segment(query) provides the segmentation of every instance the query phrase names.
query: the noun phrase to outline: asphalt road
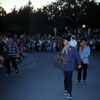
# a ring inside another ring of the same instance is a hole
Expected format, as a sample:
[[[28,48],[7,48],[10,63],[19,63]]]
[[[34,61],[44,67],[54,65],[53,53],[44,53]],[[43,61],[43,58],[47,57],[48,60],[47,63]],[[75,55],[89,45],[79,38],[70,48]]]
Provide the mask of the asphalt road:
[[[67,100],[66,96],[64,94],[64,89],[63,82],[64,78],[63,71],[62,69],[54,65],[54,57],[56,54],[57,53],[47,52],[34,52],[32,53],[28,53],[28,58],[27,58],[22,62],[19,64],[18,65],[19,70],[20,74],[18,75],[16,75],[13,66],[12,69],[12,75],[8,77],[5,76],[6,72],[6,69],[0,69],[0,100]],[[77,71],[74,71],[73,76],[73,82],[72,99],[70,100],[100,100],[100,53],[92,53],[90,57],[90,63],[88,67],[88,73],[87,80],[85,85],[76,85],[75,83],[77,79]]]

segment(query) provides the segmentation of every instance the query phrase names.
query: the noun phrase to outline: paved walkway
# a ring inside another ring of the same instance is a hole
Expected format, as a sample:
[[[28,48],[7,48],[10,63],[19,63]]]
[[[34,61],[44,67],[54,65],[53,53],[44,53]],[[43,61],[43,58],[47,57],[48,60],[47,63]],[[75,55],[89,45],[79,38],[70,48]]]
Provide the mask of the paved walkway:
[[[36,52],[34,53],[29,53],[28,55],[28,59],[26,59],[23,63],[19,64],[18,68],[19,66],[20,75],[15,75],[12,67],[12,76],[8,77],[5,76],[6,72],[6,70],[4,69],[0,69],[0,100],[67,100],[66,96],[64,95],[63,78],[64,80],[63,73],[63,72],[61,68],[55,66],[54,61],[54,57],[56,53],[46,52]],[[75,85],[76,77],[77,77],[77,73],[78,72],[74,71],[73,76],[73,90],[72,99],[70,100],[100,100],[100,60],[99,58],[100,56],[96,54],[94,56],[94,54],[90,56],[90,63],[88,67],[88,74],[87,81],[85,85]]]

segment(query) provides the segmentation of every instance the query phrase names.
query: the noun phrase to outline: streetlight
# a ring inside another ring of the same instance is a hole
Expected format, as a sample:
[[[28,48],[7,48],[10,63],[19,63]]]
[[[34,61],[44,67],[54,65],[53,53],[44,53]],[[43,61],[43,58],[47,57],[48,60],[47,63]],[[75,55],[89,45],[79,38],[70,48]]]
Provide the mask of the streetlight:
[[[84,24],[83,23],[82,28],[86,28],[86,25]]]

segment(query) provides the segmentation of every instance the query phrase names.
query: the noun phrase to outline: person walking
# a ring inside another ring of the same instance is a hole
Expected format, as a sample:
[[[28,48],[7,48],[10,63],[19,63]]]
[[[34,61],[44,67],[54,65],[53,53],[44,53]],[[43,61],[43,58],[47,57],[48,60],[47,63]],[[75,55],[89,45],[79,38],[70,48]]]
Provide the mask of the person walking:
[[[66,62],[68,63],[64,65],[64,90],[65,90],[64,94],[67,95],[67,98],[71,98],[72,94],[72,77],[73,71],[75,67],[75,58],[78,64],[78,68],[81,68],[81,61],[77,48],[76,48],[72,46],[70,46],[70,36],[66,36],[68,37],[66,39],[65,37],[63,41],[64,47],[62,51],[62,55],[65,55],[67,58]]]
[[[6,65],[8,74],[6,76],[12,75],[11,74],[11,70],[10,65],[12,64],[14,67],[17,74],[18,74],[18,70],[16,62],[16,58],[18,58],[19,54],[19,50],[17,45],[16,42],[15,42],[13,37],[11,36],[9,36],[9,42],[8,42],[6,50],[7,54]]]
[[[79,53],[81,58],[82,68],[78,69],[78,75],[77,79],[78,77],[77,84],[80,84],[82,71],[83,71],[83,78],[82,83],[85,83],[87,76],[87,69],[89,62],[89,58],[88,60],[90,53],[90,47],[86,44],[86,40],[84,38],[81,43],[81,45],[79,49]]]

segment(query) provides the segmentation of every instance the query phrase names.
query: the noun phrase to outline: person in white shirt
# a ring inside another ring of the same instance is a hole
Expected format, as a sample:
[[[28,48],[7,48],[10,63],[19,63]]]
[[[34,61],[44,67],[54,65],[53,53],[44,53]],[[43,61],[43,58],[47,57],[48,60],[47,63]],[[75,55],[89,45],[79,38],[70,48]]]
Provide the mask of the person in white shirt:
[[[41,52],[42,48],[42,40],[40,38],[39,42],[40,46],[41,47],[39,48]]]
[[[72,36],[71,38],[70,45],[74,47],[77,47],[77,41],[75,40],[75,36]]]
[[[53,51],[56,51],[56,41],[54,39],[53,46]]]

